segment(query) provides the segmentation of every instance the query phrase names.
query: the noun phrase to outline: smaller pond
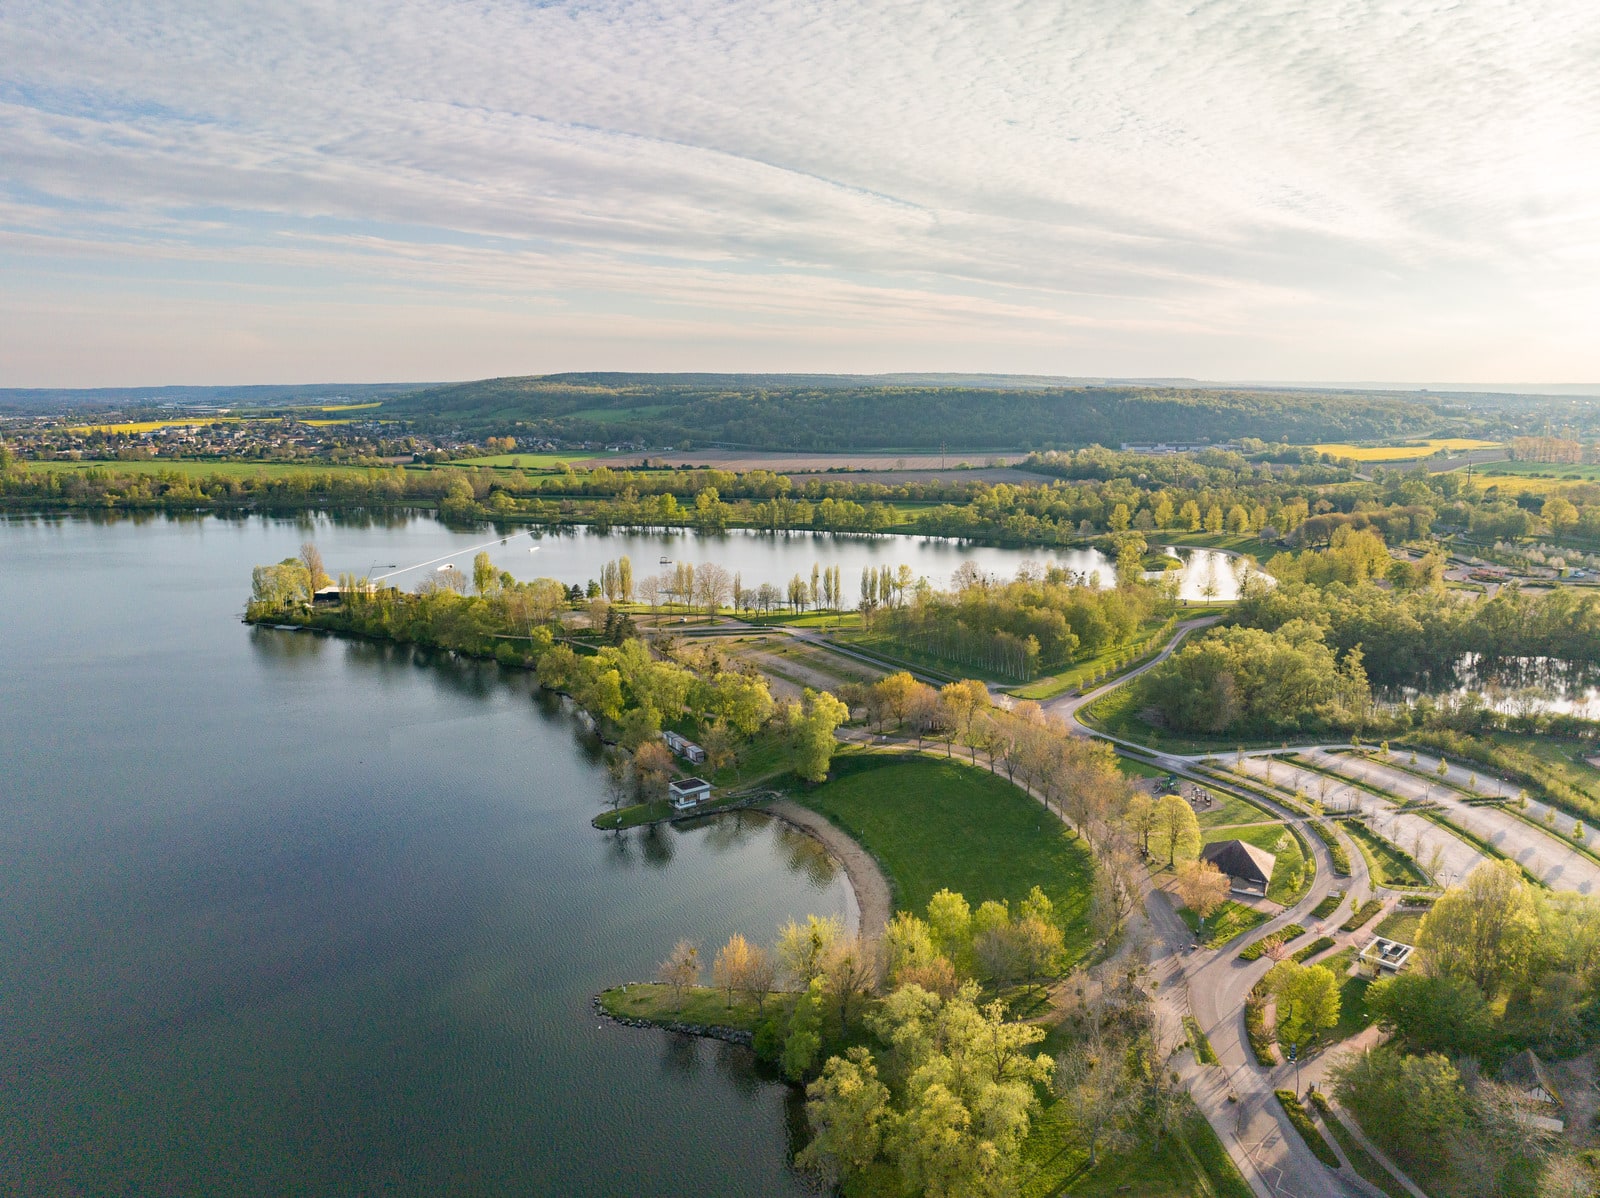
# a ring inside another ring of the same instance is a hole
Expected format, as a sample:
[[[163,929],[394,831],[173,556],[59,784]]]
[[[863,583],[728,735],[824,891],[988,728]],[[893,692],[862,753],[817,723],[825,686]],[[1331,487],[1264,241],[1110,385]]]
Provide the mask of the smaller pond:
[[[1439,706],[1472,706],[1523,719],[1550,714],[1600,721],[1600,672],[1588,667],[1576,667],[1558,659],[1542,657],[1505,658],[1491,663],[1474,654],[1463,655],[1455,664],[1449,676],[1434,687],[1374,687],[1375,698],[1390,705],[1413,704],[1425,699]]]

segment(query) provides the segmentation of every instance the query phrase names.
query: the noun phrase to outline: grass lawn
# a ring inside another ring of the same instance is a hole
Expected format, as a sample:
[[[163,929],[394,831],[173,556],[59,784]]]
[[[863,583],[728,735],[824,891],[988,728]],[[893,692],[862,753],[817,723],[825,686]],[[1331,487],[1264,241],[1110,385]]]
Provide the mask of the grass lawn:
[[[775,625],[815,629],[860,629],[861,617],[859,612],[812,611],[797,613],[776,613],[768,615],[751,615],[743,617],[750,623],[760,625]]]
[[[1095,1169],[1079,1173],[1086,1155],[1062,1148],[1068,1128],[1052,1102],[1041,1114],[1024,1149],[1026,1174],[1020,1191],[1028,1198],[1046,1198],[1060,1193],[1088,1198],[1115,1195],[1131,1198],[1251,1198],[1251,1192],[1207,1121],[1192,1107],[1171,1134],[1158,1141],[1144,1139],[1123,1153],[1103,1152]]]
[[[1223,904],[1208,917],[1206,926],[1208,935],[1205,945],[1209,948],[1218,948],[1234,938],[1260,925],[1269,919],[1269,914],[1230,900],[1225,900]],[[1179,915],[1192,932],[1198,931],[1199,925],[1198,917],[1186,907],[1179,907]]]
[[[794,793],[797,801],[827,816],[875,855],[888,876],[898,908],[922,913],[932,895],[943,887],[962,893],[973,907],[990,898],[1016,903],[1038,884],[1055,903],[1071,957],[1078,958],[1091,946],[1086,917],[1092,871],[1088,851],[1056,818],[1004,778],[954,760],[844,750],[835,758],[833,779],[811,791]]]
[[[683,990],[681,1007],[671,987],[657,983],[636,983],[605,990],[599,997],[602,1008],[613,1017],[642,1019],[657,1022],[677,1022],[705,1025],[718,1025],[753,1032],[762,1017],[754,1000],[736,992],[730,1006],[724,991],[708,987],[687,987]],[[798,994],[776,991],[766,999],[764,1015],[792,1006]]]
[[[1357,820],[1338,820],[1340,825],[1356,844],[1366,859],[1374,882],[1378,885],[1388,887],[1407,887],[1424,886],[1428,884],[1427,876],[1418,865],[1395,846]]]
[[[1170,771],[1155,766],[1126,756],[1119,756],[1117,762],[1119,769],[1127,776],[1135,778],[1150,778],[1165,779],[1170,776]]]
[[[1266,897],[1273,902],[1288,905],[1307,881],[1305,856],[1299,841],[1286,824],[1278,823],[1244,827],[1202,830],[1203,843],[1209,844],[1221,841],[1237,839],[1275,854],[1276,860]]]
[[[1081,710],[1080,717],[1092,727],[1123,739],[1176,753],[1227,755],[1237,748],[1276,748],[1283,740],[1222,739],[1187,735],[1155,727],[1140,717],[1140,709],[1147,706],[1142,697],[1142,677],[1115,688]],[[1301,737],[1305,743],[1311,743],[1316,738]]]
[[[841,644],[878,658],[891,665],[915,670],[934,678],[951,681],[967,678],[977,678],[986,682],[1002,683],[1014,681],[977,668],[964,666],[917,650],[892,637],[858,628],[840,630],[835,639]]]
[[[1379,922],[1375,930],[1377,935],[1406,944],[1415,945],[1417,935],[1426,911],[1406,911],[1396,910]]]
[[[1355,1170],[1365,1179],[1393,1198],[1411,1198],[1410,1192],[1374,1157],[1359,1142],[1337,1114],[1324,1113],[1324,1122]]]
[[[1198,822],[1203,830],[1223,825],[1259,823],[1265,821],[1274,821],[1282,824],[1281,818],[1263,808],[1238,797],[1207,789],[1214,799],[1213,806],[1197,811]],[[1216,839],[1235,839],[1231,834]]]
[[[1372,1019],[1365,1006],[1365,994],[1371,979],[1359,976],[1348,976],[1347,972],[1355,958],[1356,951],[1353,947],[1344,949],[1318,962],[1332,970],[1339,979],[1340,1015],[1337,1024],[1321,1037],[1323,1043],[1338,1043],[1356,1034],[1369,1025]]]
[[[1530,754],[1552,770],[1564,783],[1600,802],[1600,771],[1590,765],[1583,759],[1585,751],[1595,752],[1594,745],[1584,746],[1575,742],[1552,738],[1497,732],[1487,737],[1500,745]]]

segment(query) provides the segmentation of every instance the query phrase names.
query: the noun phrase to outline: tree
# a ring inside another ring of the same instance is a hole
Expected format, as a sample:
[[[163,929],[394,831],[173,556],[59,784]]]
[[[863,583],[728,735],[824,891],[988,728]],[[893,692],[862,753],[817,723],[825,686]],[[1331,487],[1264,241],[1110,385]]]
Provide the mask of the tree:
[[[753,953],[753,946],[739,933],[734,933],[715,958],[712,969],[713,983],[725,992],[727,1006],[731,1007],[734,990],[745,990]]]
[[[1470,979],[1410,971],[1393,977],[1376,980],[1367,989],[1364,1001],[1375,1023],[1398,1036],[1414,1052],[1441,1052],[1451,1056],[1477,1055],[1486,1049],[1493,1031],[1493,1015],[1482,993]]]
[[[883,678],[873,685],[873,689],[882,699],[897,726],[903,726],[910,708],[912,699],[920,685],[909,672],[901,671]]]
[[[635,589],[631,559],[625,555],[619,558],[617,564],[618,574],[619,596],[622,601],[631,603],[634,599]]]
[[[480,552],[474,557],[473,568],[473,584],[475,592],[481,597],[499,590],[499,572],[494,566],[487,552]]]
[[[959,973],[970,967],[974,934],[970,908],[964,896],[946,888],[939,891],[930,898],[927,910],[927,921],[934,943],[940,954],[952,962]]]
[[[823,962],[823,975],[828,992],[838,1004],[841,1036],[847,1033],[852,1002],[858,994],[869,994],[876,988],[880,975],[880,959],[876,944],[858,935],[836,939],[826,952]]]
[[[1130,848],[1124,845],[1115,845],[1102,854],[1094,873],[1090,910],[1091,925],[1098,939],[1106,940],[1115,934],[1138,903],[1142,870],[1138,860]]]
[[[651,740],[639,746],[633,757],[633,770],[640,802],[658,801],[665,798],[674,768],[674,761],[670,750],[659,740]]]
[[[1350,1054],[1335,1061],[1329,1072],[1337,1099],[1357,1117],[1363,1128],[1405,1168],[1432,1174],[1445,1164],[1447,1144],[1452,1134],[1466,1127],[1469,1111],[1460,1072],[1441,1054],[1410,1056],[1391,1046],[1381,1046],[1363,1054]]]
[[[792,1011],[782,1056],[782,1069],[791,1080],[798,1081],[811,1069],[821,1048],[821,1026],[826,998],[823,980],[819,977],[813,977]]]
[[[725,568],[714,562],[697,566],[694,573],[693,592],[696,600],[705,608],[707,615],[713,615],[730,600],[732,584],[731,576]]]
[[[978,716],[991,705],[987,687],[975,678],[949,683],[941,689],[940,696],[946,710],[950,715],[958,734],[971,750],[971,759],[975,764],[977,744],[972,734]]]
[[[1183,904],[1203,921],[1226,900],[1230,886],[1229,879],[1211,863],[1196,860],[1183,862],[1178,865],[1174,888]]]
[[[308,541],[301,544],[299,555],[299,559],[307,571],[309,592],[313,592],[329,584],[331,580],[326,571],[321,551],[314,542]]]
[[[1534,944],[1538,925],[1532,897],[1516,863],[1510,860],[1484,861],[1471,872],[1461,887],[1453,888],[1440,897],[1425,918],[1418,934],[1418,947],[1430,972],[1472,980],[1486,997],[1496,995],[1502,985],[1518,977]]]
[[[803,780],[815,783],[826,779],[833,754],[837,746],[835,730],[849,719],[849,711],[845,704],[827,691],[819,692],[806,688],[800,704],[790,703],[785,710],[786,740],[791,766]]]
[[[669,956],[658,965],[657,980],[673,988],[676,1011],[681,1014],[683,990],[697,984],[701,970],[698,947],[686,939],[680,939]]]
[[[1277,999],[1277,1035],[1280,1042],[1302,1047],[1320,1031],[1337,1025],[1340,1009],[1339,983],[1332,970],[1320,965],[1304,966],[1292,960],[1284,960],[1273,966],[1266,978],[1267,985]]]
[[[828,957],[835,943],[842,939],[844,934],[842,921],[835,916],[820,917],[813,914],[807,916],[806,924],[802,925],[793,920],[788,921],[780,931],[776,946],[776,952],[783,973],[799,988],[804,988],[824,973]]]
[[[826,1063],[820,1077],[807,1086],[807,1117],[813,1138],[796,1158],[797,1167],[820,1174],[830,1186],[862,1171],[879,1157],[885,1128],[890,1116],[890,1090],[881,1082],[871,1054],[864,1047],[851,1048],[845,1058],[833,1057]]]
[[[1155,859],[1172,868],[1179,860],[1192,860],[1197,857],[1201,844],[1201,835],[1197,818],[1187,801],[1180,796],[1169,794],[1161,798],[1155,807],[1149,839],[1150,849]]]
[[[1097,1024],[1086,1039],[1073,1045],[1058,1058],[1053,1086],[1067,1113],[1069,1121],[1089,1149],[1088,1167],[1092,1169],[1097,1163],[1100,1147],[1122,1147],[1129,1140],[1138,1105],[1139,1083],[1129,1066],[1128,1046],[1102,1035]]]

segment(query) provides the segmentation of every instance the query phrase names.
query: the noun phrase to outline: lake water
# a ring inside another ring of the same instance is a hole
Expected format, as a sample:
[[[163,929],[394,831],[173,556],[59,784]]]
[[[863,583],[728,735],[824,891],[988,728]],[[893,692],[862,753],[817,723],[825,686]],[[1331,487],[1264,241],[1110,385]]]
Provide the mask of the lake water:
[[[596,532],[586,528],[525,530],[494,539],[484,530],[453,530],[428,517],[403,517],[388,525],[359,527],[319,518],[312,529],[332,573],[371,574],[408,590],[446,557],[459,568],[469,568],[473,549],[482,548],[498,568],[522,580],[543,576],[579,583],[598,578],[604,562],[628,555],[636,578],[672,570],[671,562],[715,562],[740,573],[747,588],[769,582],[782,588],[796,572],[808,577],[812,566],[839,566],[847,600],[853,604],[862,567],[904,564],[939,588],[949,587],[956,568],[970,560],[984,572],[1008,579],[1025,563],[1055,564],[1086,580],[1097,576],[1108,586],[1114,579],[1114,564],[1097,549],[1012,549],[977,546],[939,538],[845,536],[804,532],[773,534],[738,529],[721,534]],[[1168,550],[1185,563],[1178,575],[1180,597],[1191,601],[1236,599],[1241,580],[1252,571],[1244,560],[1213,549]],[[299,544],[285,542],[283,554],[293,554]]]
[[[756,1074],[745,1050],[599,1023],[589,1003],[600,987],[648,975],[679,934],[714,946],[735,929],[768,940],[788,916],[855,911],[844,877],[814,843],[759,815],[655,834],[601,835],[587,825],[603,804],[601,774],[573,716],[532,692],[527,676],[477,664],[239,625],[249,566],[290,554],[304,533],[291,522],[0,520],[0,1193],[36,1195],[785,1195],[805,1192],[787,1164],[793,1092]],[[331,562],[428,554],[437,528],[335,529],[321,526]]]
[[[646,977],[680,934],[713,948],[735,930],[769,941],[783,920],[809,912],[855,915],[844,877],[814,843],[758,815],[617,837],[587,826],[605,800],[596,749],[571,713],[534,690],[527,675],[437,655],[241,626],[250,569],[317,539],[333,572],[377,573],[473,548],[489,538],[414,517],[383,521],[152,519],[0,519],[0,1193],[90,1195],[791,1195],[806,1191],[788,1165],[795,1093],[758,1073],[744,1050],[600,1023],[589,1004],[599,988]],[[582,532],[491,544],[494,561],[515,574],[584,581],[622,552],[649,573],[660,556],[724,563],[753,585],[837,563],[851,584],[863,564],[905,564],[943,584],[964,559],[1006,576],[1026,559],[1099,569],[1092,556],[983,549],[937,541],[789,536],[603,536]]]
[[[1600,671],[1546,658],[1509,658],[1490,665],[1471,653],[1460,658],[1447,678],[1433,688],[1397,687],[1378,688],[1374,693],[1381,702],[1398,705],[1412,703],[1425,695],[1438,704],[1459,705],[1469,701],[1495,712],[1527,718],[1539,715],[1564,715],[1590,720],[1600,719]]]

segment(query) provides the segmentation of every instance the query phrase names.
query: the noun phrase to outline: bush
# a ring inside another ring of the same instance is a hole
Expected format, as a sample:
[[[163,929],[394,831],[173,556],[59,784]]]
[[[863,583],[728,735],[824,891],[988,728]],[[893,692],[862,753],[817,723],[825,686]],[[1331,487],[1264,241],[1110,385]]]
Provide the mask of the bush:
[[[1373,919],[1383,908],[1383,902],[1375,897],[1364,902],[1341,926],[1341,930],[1349,932],[1358,930]]]
[[[1336,942],[1331,936],[1323,936],[1292,954],[1292,959],[1297,962],[1302,962],[1333,946]]]
[[[1246,1029],[1250,1047],[1258,1065],[1270,1067],[1279,1063],[1276,1046],[1265,1026],[1265,1000],[1253,992],[1245,1006]]]
[[[1348,854],[1333,829],[1321,820],[1307,820],[1307,824],[1329,850],[1334,872],[1337,876],[1346,877],[1351,876],[1351,868]]]
[[[1296,1130],[1319,1160],[1330,1168],[1341,1168],[1339,1157],[1312,1121],[1310,1116],[1293,1091],[1277,1090],[1275,1094]]]
[[[1298,923],[1293,923],[1246,946],[1238,955],[1241,960],[1253,961],[1258,959],[1276,944],[1286,943],[1304,934],[1307,929]]]
[[[1192,1017],[1185,1015],[1183,1022],[1198,1063],[1205,1065],[1216,1065],[1219,1060],[1207,1036]]]
[[[1319,920],[1327,918],[1336,910],[1342,901],[1344,896],[1342,892],[1334,892],[1322,900],[1312,912],[1312,917]]]

